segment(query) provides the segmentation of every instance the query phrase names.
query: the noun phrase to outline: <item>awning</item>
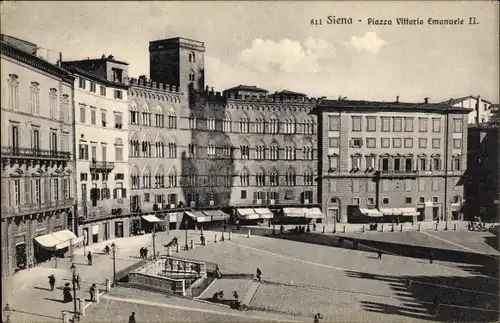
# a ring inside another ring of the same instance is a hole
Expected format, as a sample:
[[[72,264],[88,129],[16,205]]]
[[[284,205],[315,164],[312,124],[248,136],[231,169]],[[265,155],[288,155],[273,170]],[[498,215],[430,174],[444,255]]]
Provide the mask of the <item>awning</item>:
[[[304,214],[305,212],[306,218],[313,219],[319,219],[324,218],[324,216],[320,208],[303,208],[303,209]]]
[[[252,208],[248,209],[237,209],[237,214],[241,219],[250,220],[260,219],[260,218],[259,214],[255,213],[254,209],[250,209]]]
[[[69,230],[61,230],[56,232],[36,237],[35,241],[45,248],[51,250],[57,250],[69,247],[73,241],[73,244],[77,243],[78,238],[74,233]]]
[[[377,209],[369,209],[361,208],[359,209],[362,214],[366,216],[373,217],[381,217],[384,215]]]
[[[420,213],[415,209],[417,208],[393,208],[389,209],[380,209],[380,213],[381,212],[385,215],[404,216],[418,216]]]
[[[258,214],[260,219],[269,219],[274,218],[274,214],[267,208],[256,208],[254,209],[253,209],[256,214]]]
[[[192,212],[189,212],[193,214],[195,218],[194,218],[198,223],[211,222],[211,218],[210,216],[206,216],[202,211],[196,211]]]
[[[166,215],[166,219],[168,219],[170,223],[174,223],[177,222],[178,212],[173,212],[175,213],[169,213]]]
[[[159,218],[152,214],[148,214],[150,215],[143,215],[142,218],[147,221],[151,223],[163,222],[163,221],[159,219]]]
[[[285,216],[290,217],[305,217],[305,214],[302,208],[284,208],[282,209]]]
[[[206,216],[212,217],[211,218],[211,220],[214,221],[223,221],[229,219],[229,215],[225,213],[220,210],[206,210],[202,213]]]

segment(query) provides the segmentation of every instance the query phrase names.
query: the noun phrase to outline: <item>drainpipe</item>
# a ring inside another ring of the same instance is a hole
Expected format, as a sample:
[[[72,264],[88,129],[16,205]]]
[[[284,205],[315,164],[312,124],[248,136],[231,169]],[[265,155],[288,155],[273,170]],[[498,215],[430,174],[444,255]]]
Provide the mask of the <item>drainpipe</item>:
[[[448,133],[449,129],[449,123],[448,125],[449,117],[449,111],[446,111],[445,118],[445,133],[444,137],[445,141],[445,150],[444,154],[445,164],[445,182],[444,203],[445,227],[445,231],[449,230],[448,229],[448,215],[447,211],[448,197],[448,159],[449,139],[448,141],[449,135]]]
[[[77,150],[76,126],[75,119],[75,94],[74,81],[71,87],[72,98],[71,107],[71,120],[73,136],[72,144],[73,148],[72,160],[74,168],[73,171],[73,184],[74,200],[75,202],[73,206],[73,231],[77,237],[78,235],[78,206],[77,208],[78,202],[78,196],[77,166],[76,162]],[[62,56],[60,56],[60,63],[62,67]]]

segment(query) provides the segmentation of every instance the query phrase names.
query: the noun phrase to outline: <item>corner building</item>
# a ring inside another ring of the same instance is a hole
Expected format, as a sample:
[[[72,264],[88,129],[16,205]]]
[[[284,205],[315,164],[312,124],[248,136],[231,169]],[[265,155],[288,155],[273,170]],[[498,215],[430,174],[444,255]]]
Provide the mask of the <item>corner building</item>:
[[[62,62],[65,68],[73,73],[74,81],[76,162],[78,235],[83,237],[84,241],[87,245],[105,240],[128,236],[129,197],[128,132],[128,64],[114,59],[112,55],[106,57],[102,58]]]
[[[367,220],[384,216],[402,216],[420,221],[455,219],[461,219],[464,189],[462,177],[467,164],[467,114],[472,110],[441,103],[430,103],[426,100],[422,103],[384,102],[340,100],[325,100],[312,112],[319,117],[318,143],[321,153],[318,160],[318,194],[327,223],[344,222],[354,222],[362,219]]]
[[[60,249],[68,248],[68,240],[76,237],[67,229],[72,227],[73,209],[75,203],[73,149],[74,134],[72,126],[73,118],[73,97],[72,92],[73,78],[70,73],[38,57],[37,56],[37,45],[2,34],[1,49],[1,94],[1,152],[2,172],[1,176],[2,204],[1,220],[2,276],[6,276],[23,269],[29,268],[52,257],[58,243]]]

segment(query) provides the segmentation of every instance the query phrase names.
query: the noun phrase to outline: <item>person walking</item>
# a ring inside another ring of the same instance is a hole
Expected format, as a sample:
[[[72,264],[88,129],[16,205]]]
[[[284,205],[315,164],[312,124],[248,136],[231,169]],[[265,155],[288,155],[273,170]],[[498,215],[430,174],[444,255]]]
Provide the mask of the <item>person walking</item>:
[[[382,257],[382,253],[380,249],[378,251],[378,259],[381,259]]]
[[[256,278],[259,282],[261,281],[261,277],[262,273],[260,269],[258,268],[257,267],[256,274]]]
[[[72,301],[73,299],[72,295],[71,294],[71,288],[68,286],[71,284],[67,283],[66,283],[64,288],[63,289],[63,295],[64,303],[68,303]]]
[[[136,323],[135,315],[135,311],[134,313],[133,311],[129,317],[129,323]]]
[[[88,263],[89,266],[92,266],[92,256],[90,250],[87,255]]]
[[[323,318],[320,313],[316,313],[318,314],[315,314],[314,319],[314,323],[319,323],[321,318],[322,320]]]
[[[91,302],[95,302],[96,300],[96,294],[97,288],[95,283],[93,283],[90,288],[89,290],[90,296],[90,300]]]
[[[49,283],[51,291],[53,291],[55,287],[56,280],[54,275],[52,274],[48,277],[49,279]]]
[[[75,277],[74,275],[74,282],[77,290],[81,290],[80,289],[81,278],[79,274],[78,273]]]
[[[144,257],[144,247],[141,247],[140,250],[140,258],[143,259]]]

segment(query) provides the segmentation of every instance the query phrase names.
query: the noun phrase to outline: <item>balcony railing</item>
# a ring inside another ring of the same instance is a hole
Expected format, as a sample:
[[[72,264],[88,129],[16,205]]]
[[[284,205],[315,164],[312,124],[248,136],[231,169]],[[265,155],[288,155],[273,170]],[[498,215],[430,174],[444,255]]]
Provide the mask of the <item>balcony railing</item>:
[[[74,199],[60,199],[62,200],[40,203],[33,203],[20,205],[16,206],[12,206],[2,205],[2,215],[9,215],[13,214],[17,215],[33,213],[38,212],[48,211],[54,209],[71,207],[74,203]]]
[[[381,174],[386,175],[415,175],[419,172],[416,170],[380,170]]]
[[[56,159],[69,160],[71,157],[71,153],[69,152],[49,150],[32,148],[5,147],[1,147],[1,153],[2,157],[14,157],[37,158]]]
[[[92,161],[90,164],[90,169],[97,169],[106,170],[110,170],[114,169],[115,166],[114,162],[98,161]]]

